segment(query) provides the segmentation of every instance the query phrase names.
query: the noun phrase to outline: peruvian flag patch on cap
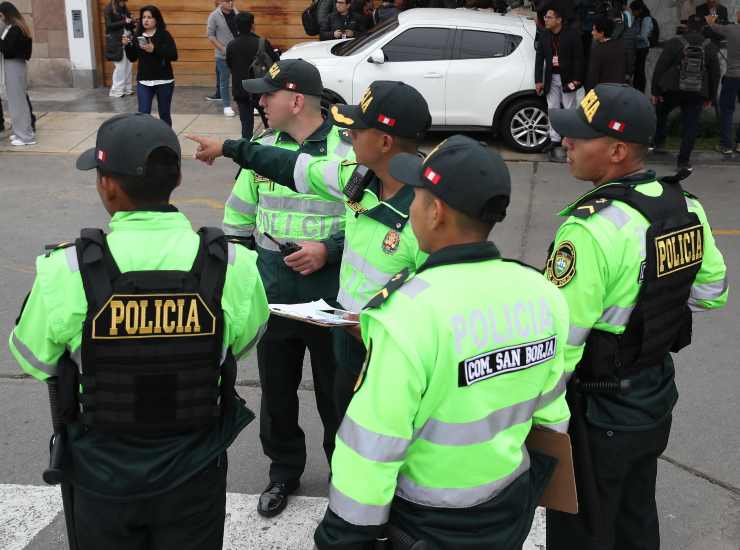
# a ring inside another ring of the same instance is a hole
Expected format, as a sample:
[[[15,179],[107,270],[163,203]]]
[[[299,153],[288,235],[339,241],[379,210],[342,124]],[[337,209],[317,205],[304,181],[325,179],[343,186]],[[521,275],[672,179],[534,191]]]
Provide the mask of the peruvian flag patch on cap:
[[[623,122],[615,120],[611,120],[608,125],[608,127],[612,130],[620,133],[624,132],[625,125]]]
[[[388,117],[382,114],[380,114],[377,120],[382,124],[392,127],[394,127],[396,123],[396,119]]]
[[[98,149],[97,154],[97,160],[100,162],[106,162],[107,158],[107,154],[104,150]]]
[[[432,170],[431,168],[427,167],[424,172],[424,178],[431,182],[433,185],[437,185],[441,179],[441,175]]]

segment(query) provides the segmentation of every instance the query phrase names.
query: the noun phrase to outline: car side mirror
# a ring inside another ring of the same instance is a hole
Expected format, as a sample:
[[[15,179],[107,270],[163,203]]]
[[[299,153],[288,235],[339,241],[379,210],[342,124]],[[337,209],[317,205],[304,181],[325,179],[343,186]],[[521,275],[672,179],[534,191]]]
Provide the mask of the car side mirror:
[[[367,61],[374,64],[384,64],[385,60],[385,55],[382,49],[377,49],[371,53]]]

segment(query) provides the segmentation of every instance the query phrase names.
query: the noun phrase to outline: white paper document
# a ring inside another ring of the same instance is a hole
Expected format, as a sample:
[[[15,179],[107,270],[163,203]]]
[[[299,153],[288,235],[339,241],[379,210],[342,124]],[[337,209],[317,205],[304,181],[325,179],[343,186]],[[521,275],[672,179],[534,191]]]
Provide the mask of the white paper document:
[[[270,311],[276,315],[288,318],[322,326],[346,326],[357,325],[359,321],[342,318],[346,314],[352,314],[352,312],[332,307],[322,299],[314,302],[294,304],[269,304]]]

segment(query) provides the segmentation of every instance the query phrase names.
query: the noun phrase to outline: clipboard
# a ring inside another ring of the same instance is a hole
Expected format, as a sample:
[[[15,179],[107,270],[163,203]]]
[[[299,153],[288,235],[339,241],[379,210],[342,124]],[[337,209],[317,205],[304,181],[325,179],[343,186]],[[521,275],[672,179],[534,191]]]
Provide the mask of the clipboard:
[[[343,318],[343,315],[351,312],[337,309],[332,307],[323,300],[318,300],[313,302],[298,304],[268,304],[271,314],[290,319],[310,324],[327,328],[358,325],[359,321]]]
[[[531,430],[525,442],[528,449],[535,450],[543,454],[556,458],[558,462],[554,471],[539,501],[539,506],[572,514],[578,514],[578,501],[575,480],[570,435],[541,428],[535,426]]]

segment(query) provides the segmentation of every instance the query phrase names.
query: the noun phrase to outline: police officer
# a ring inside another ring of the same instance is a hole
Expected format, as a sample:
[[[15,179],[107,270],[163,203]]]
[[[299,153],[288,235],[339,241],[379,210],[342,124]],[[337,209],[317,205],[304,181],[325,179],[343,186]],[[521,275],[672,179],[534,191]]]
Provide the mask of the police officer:
[[[109,233],[85,228],[75,243],[63,244],[36,260],[37,277],[9,341],[10,350],[24,371],[42,382],[58,378],[59,404],[66,403],[68,452],[64,475],[73,488],[74,506],[64,512],[74,516],[74,533],[80,550],[189,549],[221,549],[225,517],[226,449],[254,416],[234,391],[236,360],[250,350],[261,336],[269,314],[265,294],[256,266],[256,254],[225,239],[220,230],[204,228],[194,233],[187,218],[169,203],[170,194],[181,182],[180,149],[176,135],[166,124],[144,113],[115,116],[100,125],[95,146],[78,157],[77,168],[97,171],[97,192],[112,218]]]
[[[408,210],[413,197],[412,190],[393,177],[388,168],[390,159],[402,152],[416,154],[419,141],[432,121],[426,101],[418,91],[402,82],[376,81],[363,93],[359,105],[335,105],[330,109],[334,124],[347,128],[357,160],[337,161],[242,140],[221,142],[202,138],[195,138],[199,143],[197,157],[208,162],[223,154],[239,164],[301,193],[311,193],[330,200],[345,202],[347,208],[344,249],[341,264],[338,301],[345,310],[358,312],[391,276],[405,268],[415,270],[425,258],[408,223]],[[334,334],[334,347],[337,363],[335,400],[340,420],[344,415],[365,355],[365,347],[345,330],[337,330]]]
[[[644,160],[656,123],[653,107],[643,94],[626,85],[602,84],[587,94],[577,110],[551,110],[551,123],[564,136],[571,172],[577,179],[594,182],[595,188],[575,200],[559,214],[568,218],[557,232],[546,268],[547,277],[561,289],[570,307],[570,327],[566,352],[566,371],[573,374],[568,390],[580,512],[579,516],[548,511],[547,529],[548,549],[659,549],[659,535],[655,493],[657,459],[667,445],[673,408],[678,398],[674,377],[674,366],[670,354],[691,343],[691,312],[723,307],[728,295],[725,263],[715,244],[704,210],[696,197],[683,190],[675,177],[660,180],[644,167]]]
[[[344,234],[344,206],[336,201],[323,199],[314,194],[299,193],[257,174],[251,169],[242,169],[226,204],[223,226],[225,233],[255,240],[260,272],[270,303],[300,303],[323,299],[333,300],[338,293],[339,270]],[[258,502],[258,513],[269,518],[285,509],[288,495],[296,490],[306,462],[305,435],[298,424],[299,406],[297,392],[301,377],[306,347],[310,351],[315,395],[318,409],[324,428],[323,448],[330,462],[338,422],[333,397],[335,364],[330,333],[321,327],[273,316],[269,321],[268,330],[258,346],[258,363],[261,387],[260,436],[265,453],[271,460],[268,485]],[[250,93],[261,94],[260,102],[272,127],[254,141],[337,163],[352,153],[351,144],[341,139],[339,129],[322,116],[320,98],[323,88],[319,71],[308,62],[299,59],[281,61],[272,66],[265,78],[245,80],[242,85]],[[287,250],[288,242],[298,243],[299,251]]]
[[[361,314],[362,335],[367,351],[364,367],[348,410],[339,430],[333,460],[329,507],[314,536],[318,549],[363,548],[381,534],[388,522],[415,540],[425,540],[429,549],[519,549],[527,535],[538,499],[554,465],[551,458],[529,453],[523,444],[533,424],[565,433],[570,415],[565,401],[564,346],[568,330],[568,308],[559,292],[533,269],[503,258],[494,244],[486,240],[494,224],[504,219],[510,195],[509,172],[500,156],[465,136],[453,136],[442,143],[424,160],[413,154],[400,154],[390,162],[390,175],[415,192],[410,214],[414,233],[428,258],[412,277],[407,268],[392,278]]]

